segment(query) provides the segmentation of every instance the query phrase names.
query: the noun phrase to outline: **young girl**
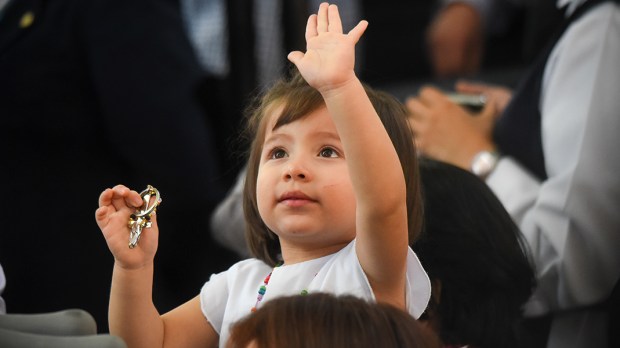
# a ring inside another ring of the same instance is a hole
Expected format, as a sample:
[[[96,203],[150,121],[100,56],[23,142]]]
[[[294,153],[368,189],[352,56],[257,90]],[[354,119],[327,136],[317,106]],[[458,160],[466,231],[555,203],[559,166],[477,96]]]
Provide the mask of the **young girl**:
[[[272,298],[303,293],[326,292],[351,295],[394,305],[417,317],[425,310],[430,294],[430,281],[407,243],[419,231],[420,202],[414,149],[406,119],[406,110],[394,99],[365,88],[354,74],[354,47],[368,25],[364,20],[347,34],[343,34],[337,7],[323,3],[317,14],[310,16],[306,30],[307,52],[290,52],[289,57],[303,76],[282,82],[265,95],[250,121],[254,136],[249,160],[244,203],[248,220],[251,247],[257,258],[239,262],[226,271],[211,277],[198,296],[161,317],[151,301],[154,256],[157,246],[157,223],[154,217],[152,228],[144,231],[139,244],[133,250],[127,247],[128,230],[127,222],[135,207],[142,204],[139,194],[121,185],[102,192],[96,218],[115,260],[109,311],[110,332],[124,338],[129,346],[210,346],[225,345],[231,325]]]

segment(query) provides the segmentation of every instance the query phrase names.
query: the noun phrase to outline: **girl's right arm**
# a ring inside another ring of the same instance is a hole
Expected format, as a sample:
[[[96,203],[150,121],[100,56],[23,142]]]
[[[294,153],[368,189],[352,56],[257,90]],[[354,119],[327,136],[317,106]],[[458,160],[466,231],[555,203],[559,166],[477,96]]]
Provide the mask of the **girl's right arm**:
[[[155,214],[152,219],[152,227],[143,231],[139,243],[131,250],[128,245],[129,228],[128,221],[135,208],[142,205],[142,199],[138,193],[118,184],[112,189],[106,189],[99,198],[99,207],[96,213],[96,220],[115,259],[109,307],[109,319],[110,333],[120,337],[131,347],[194,346],[216,346],[218,335],[202,315],[198,296],[163,316],[160,316],[152,301],[153,273],[153,263],[158,241],[158,229]]]
[[[367,27],[367,22],[362,21],[347,34],[343,34],[341,22],[337,6],[322,3],[317,14],[310,16],[306,29],[306,52],[295,51],[289,54],[289,60],[295,64],[306,81],[320,92],[337,129],[342,142],[356,201],[356,251],[361,265],[370,283],[377,301],[389,303],[405,309],[406,300],[405,291],[408,248],[408,238],[405,179],[398,155],[389,136],[360,81],[354,73],[355,45]]]

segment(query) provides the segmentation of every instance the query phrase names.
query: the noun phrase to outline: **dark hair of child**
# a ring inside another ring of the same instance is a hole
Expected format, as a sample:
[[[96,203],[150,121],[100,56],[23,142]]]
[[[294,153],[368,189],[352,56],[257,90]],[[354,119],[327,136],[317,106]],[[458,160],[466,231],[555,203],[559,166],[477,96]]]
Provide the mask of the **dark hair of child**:
[[[325,293],[313,293],[305,296],[297,295],[277,298],[270,301],[257,311],[239,321],[232,327],[230,339],[227,343],[227,348],[246,347],[282,347],[313,348],[333,347],[372,348],[378,347],[391,348],[405,348],[409,347],[424,348],[441,348],[440,341],[435,333],[406,312],[387,304],[371,302],[349,295],[338,296]]]
[[[280,246],[278,238],[264,223],[258,212],[256,192],[256,182],[268,117],[275,108],[283,105],[283,110],[274,128],[282,126],[303,118],[312,112],[326,105],[318,91],[306,83],[299,73],[293,72],[290,77],[279,81],[261,97],[257,98],[248,109],[246,135],[251,143],[248,161],[243,201],[243,205],[246,222],[246,239],[252,255],[272,266],[279,262]],[[397,99],[386,93],[374,90],[368,86],[364,86],[369,98],[378,114],[398,154],[406,180],[409,241],[416,239],[421,227],[422,209],[416,153],[412,138],[412,134],[407,122],[407,110]]]
[[[428,319],[438,331],[443,342],[450,345],[477,347],[516,347],[518,340],[518,328],[522,312],[522,307],[531,294],[536,283],[534,269],[528,257],[528,250],[519,230],[501,203],[487,185],[472,173],[445,163],[424,159],[419,161],[425,212],[423,230],[418,240],[412,246],[427,271],[434,288],[429,307],[421,319]]]

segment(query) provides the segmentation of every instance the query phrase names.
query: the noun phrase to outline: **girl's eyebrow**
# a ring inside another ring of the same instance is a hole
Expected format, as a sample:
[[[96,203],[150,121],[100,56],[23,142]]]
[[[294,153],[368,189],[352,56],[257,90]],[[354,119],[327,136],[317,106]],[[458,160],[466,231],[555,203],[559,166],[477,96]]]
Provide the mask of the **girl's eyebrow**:
[[[285,133],[272,132],[264,141],[263,147],[268,147],[271,143],[282,142],[288,142],[292,141],[293,135]],[[338,134],[334,132],[328,131],[317,131],[312,133],[310,135],[319,139],[326,140],[325,139],[334,141],[341,142],[341,140]]]
[[[289,141],[290,142],[293,136],[285,133],[280,133],[272,132],[265,140],[263,146],[266,147],[270,144],[272,143]]]
[[[338,134],[334,132],[328,131],[316,131],[318,132],[314,132],[312,135],[322,139],[328,139],[340,142],[341,140]]]

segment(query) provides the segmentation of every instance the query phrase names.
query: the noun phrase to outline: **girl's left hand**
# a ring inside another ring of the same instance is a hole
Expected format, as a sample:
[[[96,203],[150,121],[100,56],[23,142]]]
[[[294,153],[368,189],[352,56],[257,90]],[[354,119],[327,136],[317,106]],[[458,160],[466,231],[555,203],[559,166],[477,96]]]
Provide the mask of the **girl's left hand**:
[[[296,65],[301,74],[308,83],[322,93],[327,92],[346,83],[355,77],[354,69],[355,61],[355,46],[369,24],[363,20],[347,34],[343,34],[342,25],[337,6],[322,3],[319,8],[318,13],[310,16],[308,20],[305,34],[307,45],[306,52],[294,51],[287,56],[289,60]]]
[[[156,214],[154,213],[151,219],[152,225],[147,231],[143,231],[140,239],[140,243],[134,248],[130,249],[128,245],[130,228],[128,226],[130,215],[135,212],[136,207],[140,207],[144,203],[139,193],[128,188],[122,185],[118,185],[113,188],[104,190],[99,197],[99,207],[95,213],[96,221],[118,266],[125,269],[138,269],[152,264],[158,245],[158,236],[159,232],[157,224]]]

